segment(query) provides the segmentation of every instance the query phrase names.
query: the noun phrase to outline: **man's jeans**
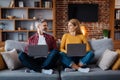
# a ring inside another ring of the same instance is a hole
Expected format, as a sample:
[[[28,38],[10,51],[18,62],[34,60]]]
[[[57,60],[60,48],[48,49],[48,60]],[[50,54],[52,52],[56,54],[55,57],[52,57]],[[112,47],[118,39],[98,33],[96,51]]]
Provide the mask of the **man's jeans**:
[[[45,57],[36,58],[28,56],[26,53],[22,52],[19,53],[19,58],[21,62],[24,66],[29,68],[35,71],[40,72],[41,72],[42,67],[43,68],[46,69],[50,69],[56,66],[54,65],[57,61],[58,57],[58,50],[53,50],[47,55],[49,56]]]
[[[91,51],[87,52],[85,56],[81,58],[79,57],[68,57],[66,53],[62,52],[59,53],[61,58],[61,62],[67,67],[72,67],[70,66],[74,63],[80,63],[84,65],[85,65],[89,64],[92,59],[93,59],[94,55],[95,54]]]

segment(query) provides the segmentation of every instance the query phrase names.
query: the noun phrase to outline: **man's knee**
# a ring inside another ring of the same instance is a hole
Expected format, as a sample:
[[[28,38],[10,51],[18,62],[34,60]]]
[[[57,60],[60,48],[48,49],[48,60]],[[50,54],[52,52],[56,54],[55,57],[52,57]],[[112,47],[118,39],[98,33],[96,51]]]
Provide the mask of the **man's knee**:
[[[25,56],[28,55],[23,52],[20,52],[18,55],[18,57],[21,61],[25,59]]]

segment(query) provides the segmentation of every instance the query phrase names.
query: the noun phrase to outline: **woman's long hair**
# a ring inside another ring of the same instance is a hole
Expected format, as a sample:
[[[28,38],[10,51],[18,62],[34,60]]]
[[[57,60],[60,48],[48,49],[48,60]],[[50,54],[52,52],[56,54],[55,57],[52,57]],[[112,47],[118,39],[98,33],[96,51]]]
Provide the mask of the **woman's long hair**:
[[[81,34],[82,34],[80,27],[80,23],[79,20],[75,19],[72,19],[68,21],[67,26],[68,24],[69,22],[73,24],[75,26],[77,26],[76,31],[76,35]],[[69,27],[67,27],[67,28],[68,28]]]

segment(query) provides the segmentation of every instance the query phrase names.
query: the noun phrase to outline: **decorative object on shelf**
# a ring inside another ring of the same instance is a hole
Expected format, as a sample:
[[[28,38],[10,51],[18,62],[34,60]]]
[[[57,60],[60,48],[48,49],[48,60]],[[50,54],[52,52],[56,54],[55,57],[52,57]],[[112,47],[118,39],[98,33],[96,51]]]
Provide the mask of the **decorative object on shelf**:
[[[18,33],[18,39],[19,41],[23,41],[23,34],[22,33]]]
[[[120,10],[116,10],[116,14],[115,15],[116,19],[120,19]]]
[[[16,17],[14,16],[7,16],[8,19],[14,19]]]
[[[34,15],[33,19],[37,19]]]
[[[9,6],[10,7],[14,7],[15,5],[15,4],[14,0],[11,0]]]
[[[38,1],[34,2],[34,7],[40,7],[40,3],[41,2]]]
[[[30,27],[30,30],[34,30],[34,24],[32,23]]]
[[[24,7],[23,1],[19,1],[19,7]]]
[[[4,30],[5,26],[5,23],[1,22],[0,23],[0,30]]]
[[[24,19],[24,14],[23,15],[22,13],[21,18]]]
[[[38,17],[38,21],[44,20],[43,19],[43,18],[41,14],[39,14]]]
[[[21,27],[16,28],[19,30],[21,30]]]
[[[25,30],[27,29],[20,26],[16,29],[19,30]]]
[[[107,29],[103,29],[103,36],[105,39],[109,37],[109,30]]]
[[[51,8],[52,6],[52,5],[51,1],[45,1],[45,8]]]

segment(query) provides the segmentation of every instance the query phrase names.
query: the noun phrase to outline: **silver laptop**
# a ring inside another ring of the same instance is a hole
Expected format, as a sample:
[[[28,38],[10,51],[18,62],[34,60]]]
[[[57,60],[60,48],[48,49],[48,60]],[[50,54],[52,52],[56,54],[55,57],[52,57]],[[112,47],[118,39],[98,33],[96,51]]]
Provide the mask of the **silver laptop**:
[[[79,57],[85,56],[86,52],[86,44],[68,44],[67,47],[67,55],[70,56],[81,56]]]
[[[28,48],[28,54],[29,56],[38,57],[43,57],[48,55],[48,46],[46,45],[29,45]]]

